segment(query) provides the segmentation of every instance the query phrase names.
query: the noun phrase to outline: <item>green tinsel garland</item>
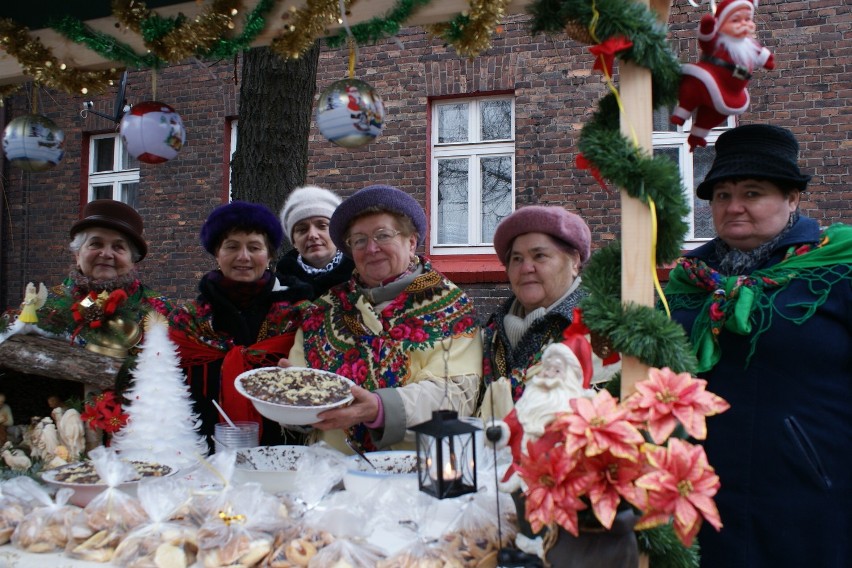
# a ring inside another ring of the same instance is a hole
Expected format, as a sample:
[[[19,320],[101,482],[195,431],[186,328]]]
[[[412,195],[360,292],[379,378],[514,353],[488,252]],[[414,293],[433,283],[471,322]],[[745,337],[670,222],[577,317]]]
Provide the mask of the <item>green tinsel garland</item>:
[[[369,43],[374,43],[386,37],[391,37],[397,34],[405,21],[409,19],[419,8],[429,4],[432,0],[399,0],[394,7],[382,17],[377,17],[363,23],[351,27],[352,36],[358,44]],[[332,48],[337,48],[345,44],[349,35],[342,29],[336,36],[331,36],[325,40],[328,46]]]
[[[83,45],[108,60],[120,62],[130,67],[141,68],[159,68],[163,62],[156,56],[151,53],[144,55],[139,55],[128,45],[107,34],[95,30],[78,19],[68,16],[50,22],[50,27],[75,43]]]
[[[177,63],[157,57],[153,52],[140,56],[128,45],[107,34],[97,31],[78,19],[67,16],[51,22],[50,27],[73,42],[84,45],[106,59],[123,63],[128,67],[143,68],[160,68],[166,63]],[[200,57],[218,59],[230,57],[247,49],[267,24],[265,17],[275,4],[277,0],[261,0],[247,16],[241,33],[233,38],[218,38],[209,49],[200,49],[196,55]],[[156,44],[185,21],[185,16],[180,15],[174,18],[165,18],[154,13],[140,24],[146,44]]]

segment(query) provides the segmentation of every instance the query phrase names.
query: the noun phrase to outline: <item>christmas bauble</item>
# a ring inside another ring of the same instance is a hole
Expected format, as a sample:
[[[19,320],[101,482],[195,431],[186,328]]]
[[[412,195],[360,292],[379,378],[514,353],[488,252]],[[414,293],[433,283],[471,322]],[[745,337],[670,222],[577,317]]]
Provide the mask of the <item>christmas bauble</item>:
[[[64,155],[64,132],[51,120],[43,116],[30,114],[18,117],[10,121],[4,130],[2,143],[5,155],[12,165],[28,171],[36,172],[48,170],[56,166]]]
[[[123,116],[120,126],[120,134],[130,155],[143,162],[151,164],[161,163],[173,159],[181,149],[185,142],[186,134],[180,115],[170,106],[164,103],[152,101],[147,101],[135,105]]]
[[[368,83],[355,79],[343,79],[335,82],[323,91],[319,100],[316,119],[321,134],[334,144],[349,148],[359,147],[372,141],[381,134],[384,122],[384,109],[382,99]]]

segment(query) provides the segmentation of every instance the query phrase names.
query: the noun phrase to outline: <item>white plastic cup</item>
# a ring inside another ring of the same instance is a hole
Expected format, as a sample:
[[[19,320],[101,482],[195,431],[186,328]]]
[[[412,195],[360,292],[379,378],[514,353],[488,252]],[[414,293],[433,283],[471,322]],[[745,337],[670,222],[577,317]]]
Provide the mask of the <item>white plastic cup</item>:
[[[250,448],[258,446],[259,442],[259,425],[257,422],[245,421],[235,421],[233,427],[226,423],[217,423],[214,427],[214,438],[215,451],[219,452],[224,449],[230,449],[234,450],[242,448]]]

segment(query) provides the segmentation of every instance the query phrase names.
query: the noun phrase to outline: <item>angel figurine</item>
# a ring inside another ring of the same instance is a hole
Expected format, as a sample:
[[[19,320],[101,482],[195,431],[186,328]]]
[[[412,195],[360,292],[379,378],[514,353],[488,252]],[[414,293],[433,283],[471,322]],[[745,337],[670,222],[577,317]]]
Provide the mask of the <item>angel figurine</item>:
[[[47,289],[43,283],[39,283],[38,290],[32,281],[26,285],[23,303],[21,305],[21,311],[18,320],[27,324],[33,324],[38,323],[37,310],[45,304],[48,293]]]

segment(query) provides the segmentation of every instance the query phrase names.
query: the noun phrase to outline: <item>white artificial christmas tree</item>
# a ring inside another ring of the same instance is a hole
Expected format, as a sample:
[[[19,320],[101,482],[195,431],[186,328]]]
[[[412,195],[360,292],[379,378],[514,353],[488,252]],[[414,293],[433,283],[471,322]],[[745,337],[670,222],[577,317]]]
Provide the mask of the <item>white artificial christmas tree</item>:
[[[145,333],[142,348],[133,371],[134,385],[124,395],[131,402],[126,411],[128,418],[127,424],[113,436],[111,445],[123,458],[158,462],[181,468],[196,464],[207,452],[207,445],[203,437],[196,431],[198,416],[193,412],[191,399],[180,364],[176,347],[168,337],[168,327],[166,319],[161,314],[152,313],[145,317]]]

